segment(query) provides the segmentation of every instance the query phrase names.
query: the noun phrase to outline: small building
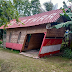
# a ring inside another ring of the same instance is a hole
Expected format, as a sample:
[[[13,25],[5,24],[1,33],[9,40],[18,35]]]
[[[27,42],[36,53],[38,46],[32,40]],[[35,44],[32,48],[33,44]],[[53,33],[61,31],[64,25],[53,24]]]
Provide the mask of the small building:
[[[63,11],[59,9],[55,10],[54,10],[38,14],[36,14],[32,16],[24,17],[19,18],[20,21],[22,21],[17,24],[15,19],[9,22],[11,23],[7,26],[9,27],[6,27],[7,31],[6,40],[6,46],[7,48],[11,48],[16,50],[20,50],[20,52],[25,51],[31,50],[34,49],[39,49],[39,53],[38,56],[40,57],[44,57],[42,56],[58,53],[60,50],[61,45],[62,41],[62,37],[63,39],[65,29],[64,28],[58,29],[52,28],[54,29],[49,29],[50,27],[59,23],[61,23],[67,20],[61,16],[60,17],[60,13],[63,13]],[[0,26],[0,29],[3,29],[3,25],[1,28]],[[22,24],[23,22],[24,24],[24,25]]]

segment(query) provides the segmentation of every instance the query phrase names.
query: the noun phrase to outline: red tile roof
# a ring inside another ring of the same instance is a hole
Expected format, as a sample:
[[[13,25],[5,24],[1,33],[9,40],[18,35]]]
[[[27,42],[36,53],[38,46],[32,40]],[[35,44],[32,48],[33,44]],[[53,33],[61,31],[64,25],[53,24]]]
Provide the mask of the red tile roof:
[[[63,13],[63,11],[59,9],[55,10],[54,10],[42,13],[33,15],[33,16],[24,17],[20,17],[19,20],[23,23],[18,22],[20,23],[16,24],[16,20],[15,19],[10,21],[11,25],[7,25],[9,26],[6,28],[11,28],[24,27],[33,26],[42,24],[49,23],[56,22],[59,17],[60,17],[60,13]],[[3,25],[1,28],[0,26],[0,29],[3,29]],[[24,23],[26,25],[21,24]]]

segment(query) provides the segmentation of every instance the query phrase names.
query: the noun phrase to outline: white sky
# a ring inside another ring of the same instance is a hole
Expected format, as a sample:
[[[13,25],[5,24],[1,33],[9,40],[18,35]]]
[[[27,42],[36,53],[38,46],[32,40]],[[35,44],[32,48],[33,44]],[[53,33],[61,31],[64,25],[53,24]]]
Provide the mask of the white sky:
[[[63,1],[66,1],[64,2],[68,5],[72,4],[68,2],[68,0],[39,0],[43,9],[45,9],[43,4],[44,2],[48,2],[51,1],[53,4],[54,5],[58,3],[58,8],[57,6],[58,9],[63,6]],[[30,1],[32,0],[28,0]],[[11,0],[11,1],[12,1],[13,0]]]
[[[58,3],[58,8],[62,7],[63,5],[63,1],[65,1],[68,6],[69,4],[68,0],[52,0],[51,1],[54,5],[57,3]],[[43,3],[46,2],[50,1],[50,0],[39,0],[43,9],[44,9]]]

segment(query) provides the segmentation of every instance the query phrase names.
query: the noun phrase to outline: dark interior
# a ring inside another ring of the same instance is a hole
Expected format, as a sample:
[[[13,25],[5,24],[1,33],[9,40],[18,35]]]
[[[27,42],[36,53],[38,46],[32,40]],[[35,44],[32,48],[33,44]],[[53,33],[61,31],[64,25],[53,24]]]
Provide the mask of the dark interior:
[[[27,34],[27,38],[25,44],[24,49],[29,50],[39,50],[41,46],[44,36],[44,33],[38,33],[34,34]]]

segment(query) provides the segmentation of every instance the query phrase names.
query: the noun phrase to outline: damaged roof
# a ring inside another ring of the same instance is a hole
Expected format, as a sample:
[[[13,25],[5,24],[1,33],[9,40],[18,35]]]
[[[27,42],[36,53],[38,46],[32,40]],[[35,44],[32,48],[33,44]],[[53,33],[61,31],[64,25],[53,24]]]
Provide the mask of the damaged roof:
[[[35,25],[46,24],[46,23],[52,23],[52,22],[56,22],[58,18],[60,17],[60,13],[63,13],[63,11],[59,9],[56,10],[52,10],[52,11],[47,11],[48,12],[40,13],[40,14],[35,14],[36,15],[28,16],[28,17],[21,17],[19,19],[21,22],[18,23],[17,25],[16,20],[14,19],[10,21],[10,24],[8,24],[8,27],[5,28],[29,27],[29,26],[35,26]],[[3,29],[4,26],[1,26],[0,29]],[[22,23],[24,23],[22,24]],[[23,24],[25,24],[23,25]]]

